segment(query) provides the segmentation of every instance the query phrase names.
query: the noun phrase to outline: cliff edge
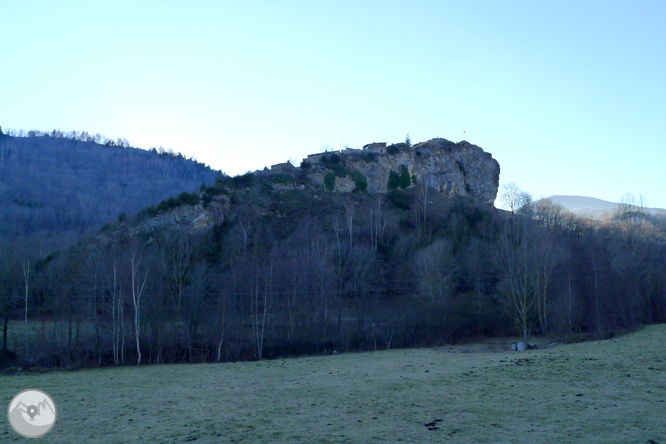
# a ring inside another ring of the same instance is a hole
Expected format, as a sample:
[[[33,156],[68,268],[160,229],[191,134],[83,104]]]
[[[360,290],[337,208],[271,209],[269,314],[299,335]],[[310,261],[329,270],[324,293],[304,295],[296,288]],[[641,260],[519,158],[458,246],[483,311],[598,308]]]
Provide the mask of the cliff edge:
[[[410,146],[404,143],[387,146],[383,143],[375,143],[367,145],[362,149],[350,149],[314,154],[307,157],[300,166],[311,184],[324,190],[337,192],[366,191],[376,193],[383,193],[395,188],[406,188],[423,184],[442,193],[452,196],[458,195],[492,206],[498,193],[500,167],[498,162],[488,153],[479,147],[465,141],[454,143],[442,138],[437,138]],[[288,172],[284,163],[273,167],[271,171],[278,172]]]

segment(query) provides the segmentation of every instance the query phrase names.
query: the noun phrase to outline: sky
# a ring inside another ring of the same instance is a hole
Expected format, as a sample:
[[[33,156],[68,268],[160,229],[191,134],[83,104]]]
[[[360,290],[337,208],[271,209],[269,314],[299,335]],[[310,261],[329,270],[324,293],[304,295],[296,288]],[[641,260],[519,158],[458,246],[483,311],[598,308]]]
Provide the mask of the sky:
[[[554,195],[583,195],[617,202],[627,193],[644,196],[648,206],[666,208],[666,3],[662,1],[362,1],[89,1],[0,1],[0,126],[5,129],[83,131],[129,140],[133,146],[170,148],[230,174],[240,174],[328,149],[359,148],[370,142],[403,142],[408,133],[413,143],[441,137],[457,142],[465,139],[491,153],[501,166],[500,186],[512,181],[536,198]]]

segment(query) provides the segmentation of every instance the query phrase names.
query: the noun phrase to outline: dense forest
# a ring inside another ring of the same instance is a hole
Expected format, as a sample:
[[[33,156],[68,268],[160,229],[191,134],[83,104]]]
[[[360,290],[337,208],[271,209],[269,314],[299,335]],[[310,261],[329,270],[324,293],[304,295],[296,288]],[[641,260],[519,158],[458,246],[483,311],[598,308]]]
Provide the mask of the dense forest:
[[[64,132],[57,130],[51,132],[4,130],[0,129],[0,238],[9,239],[23,238],[27,243],[35,242],[50,250],[70,245],[83,234],[99,230],[104,224],[115,221],[122,213],[131,216],[139,210],[185,191],[196,191],[202,183],[211,184],[222,174],[192,159],[185,159],[181,154],[155,147],[149,151],[130,147],[130,143],[125,139],[112,140],[98,134],[92,136],[86,132]]]
[[[463,198],[450,198],[416,183],[381,195],[364,192],[336,193],[303,189],[298,176],[248,174],[221,178],[215,184],[166,202],[109,225],[70,248],[42,257],[28,247],[19,252],[5,241],[0,259],[0,332],[5,365],[60,367],[241,360],[350,351],[429,346],[493,335],[545,335],[567,342],[582,335],[602,339],[642,324],[666,321],[666,218],[647,214],[629,198],[612,218],[602,221],[581,220],[546,200],[532,201],[528,194],[515,189],[505,196],[511,211],[496,210]],[[213,225],[195,230],[150,222],[181,207],[208,213]]]

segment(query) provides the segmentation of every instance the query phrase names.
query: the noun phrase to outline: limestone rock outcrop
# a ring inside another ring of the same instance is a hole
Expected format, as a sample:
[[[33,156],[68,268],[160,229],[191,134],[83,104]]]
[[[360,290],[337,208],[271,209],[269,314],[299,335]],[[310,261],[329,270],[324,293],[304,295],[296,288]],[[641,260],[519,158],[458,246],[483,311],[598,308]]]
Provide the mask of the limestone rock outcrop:
[[[391,177],[409,174],[409,180],[403,180],[399,186],[403,188],[423,184],[442,193],[452,196],[457,195],[490,205],[496,200],[498,190],[500,167],[498,162],[488,153],[479,147],[465,141],[455,143],[439,137],[410,147],[404,143],[373,149],[358,150],[350,149],[308,156],[304,161],[304,166],[309,169],[308,176],[312,183],[329,191],[348,192],[353,190],[354,177],[358,181],[359,173],[365,180],[364,188],[369,192],[381,193],[389,191]],[[325,176],[329,176],[328,184]]]

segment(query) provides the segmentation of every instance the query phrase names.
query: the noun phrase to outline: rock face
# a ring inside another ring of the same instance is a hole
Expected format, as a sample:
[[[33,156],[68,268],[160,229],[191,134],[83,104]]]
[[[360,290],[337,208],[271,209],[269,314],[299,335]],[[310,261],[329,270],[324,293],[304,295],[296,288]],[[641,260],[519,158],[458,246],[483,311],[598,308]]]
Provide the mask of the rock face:
[[[164,212],[156,215],[140,227],[141,231],[152,231],[156,229],[168,227],[173,228],[177,227],[189,231],[195,231],[203,229],[210,229],[214,223],[208,211],[199,204],[190,206],[188,205],[179,207],[171,211]]]
[[[298,168],[289,163],[278,164],[255,172],[248,182],[277,192],[302,190],[347,193],[365,191],[372,193],[384,193],[393,189],[425,185],[449,196],[463,196],[492,207],[497,195],[500,169],[498,162],[480,148],[465,141],[457,143],[438,138],[412,146],[402,143],[388,146],[384,143],[367,144],[363,149],[350,149],[309,155]],[[164,228],[177,229],[191,232],[208,229],[226,218],[232,205],[231,195],[237,192],[236,199],[241,199],[243,185],[233,184],[233,178],[228,180],[208,204],[181,205],[168,211],[161,211],[141,224],[136,231],[152,231]]]
[[[496,199],[499,183],[500,165],[490,154],[478,147],[465,141],[454,143],[445,139],[437,138],[410,147],[403,143],[390,146],[382,150],[355,150],[351,149],[309,156],[305,161],[311,183],[330,191],[345,192],[354,191],[354,173],[357,179],[359,173],[366,179],[368,192],[383,193],[389,190],[389,180],[393,172],[394,180],[398,175],[409,176],[408,180],[402,180],[400,187],[404,188],[422,184],[451,196],[463,196],[491,206]],[[345,178],[344,171],[353,173]],[[327,175],[336,177],[329,177],[328,186],[325,179]]]

